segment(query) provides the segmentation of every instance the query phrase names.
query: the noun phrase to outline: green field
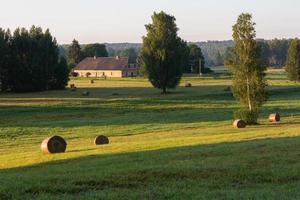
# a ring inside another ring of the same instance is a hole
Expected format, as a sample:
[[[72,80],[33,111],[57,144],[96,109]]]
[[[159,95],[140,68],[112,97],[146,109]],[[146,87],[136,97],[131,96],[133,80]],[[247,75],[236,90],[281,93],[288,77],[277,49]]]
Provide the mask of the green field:
[[[259,119],[260,125],[248,127],[242,130],[232,128],[233,112],[238,108],[238,104],[226,89],[231,84],[230,77],[224,74],[224,68],[219,68],[214,76],[200,77],[184,77],[181,86],[167,95],[161,95],[159,90],[153,89],[147,80],[142,78],[96,80],[94,85],[87,79],[74,79],[69,83],[75,83],[79,89],[74,93],[69,90],[19,94],[0,94],[0,199],[131,199],[284,199],[300,199],[300,92],[299,85],[286,80],[286,75],[280,70],[268,70],[268,83],[269,101],[264,105]],[[41,153],[40,146],[43,139],[52,135],[60,135],[68,141],[67,153],[46,156]],[[101,134],[109,136],[111,144],[104,146],[93,146],[94,137]],[[283,120],[277,124],[269,124],[267,118],[271,112],[279,112]],[[85,90],[89,90],[92,94],[86,98],[80,94]],[[187,80],[193,84],[192,88],[183,87]]]

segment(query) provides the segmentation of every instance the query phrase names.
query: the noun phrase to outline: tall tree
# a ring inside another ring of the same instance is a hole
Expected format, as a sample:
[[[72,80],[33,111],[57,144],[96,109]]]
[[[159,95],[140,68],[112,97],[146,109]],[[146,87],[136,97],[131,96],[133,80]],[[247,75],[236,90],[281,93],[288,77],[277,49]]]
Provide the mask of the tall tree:
[[[143,37],[143,45],[141,55],[149,80],[155,88],[161,89],[164,94],[166,93],[168,88],[174,88],[178,85],[180,81],[182,76],[185,63],[187,63],[188,53],[187,44],[177,34],[178,30],[177,26],[175,22],[176,20],[174,16],[171,16],[163,12],[158,13],[154,13],[152,17],[152,23],[145,26],[147,31],[147,35]]]
[[[0,59],[0,66],[5,60],[5,68],[1,68],[1,91],[6,92],[6,91],[19,92],[40,91],[54,89],[51,84],[58,74],[54,72],[58,64],[58,60],[59,51],[57,43],[48,30],[44,31],[39,27],[32,26],[29,31],[24,28],[19,28],[15,30],[13,36],[10,36],[9,32],[4,36],[6,43],[5,59]],[[61,75],[68,76],[68,72],[61,71]],[[1,39],[0,40],[0,52],[1,50]],[[1,30],[0,32],[0,38],[1,38]]]
[[[261,65],[261,60],[260,49],[255,39],[256,35],[255,27],[255,23],[252,22],[252,15],[245,13],[239,16],[237,22],[233,27],[233,37],[235,44],[234,48],[232,50],[232,55],[230,59],[226,60],[226,63],[230,68],[233,74],[233,93],[236,98],[241,103],[241,109],[235,113],[235,117],[241,118],[245,120],[248,124],[257,124],[258,113],[260,106],[266,101],[267,97],[265,89],[266,83],[264,78],[265,74],[264,72],[266,68]]]
[[[200,69],[201,71],[201,73],[205,73],[205,60],[203,55],[202,52],[201,48],[199,47],[195,44],[192,44],[188,46],[189,52],[189,56],[188,61],[189,59],[189,64],[187,65],[186,66],[185,72],[194,73],[199,73]],[[200,65],[201,63],[201,67]]]
[[[6,91],[8,86],[8,81],[9,81],[8,77],[9,71],[9,62],[10,58],[9,49],[9,45],[11,38],[10,31],[8,30],[6,31],[0,28],[0,91]]]
[[[51,89],[57,89],[55,90],[63,89],[67,86],[69,79],[69,70],[66,59],[64,57],[60,57],[60,59],[56,66],[54,70],[54,73],[50,83]]]
[[[89,44],[84,47],[82,51],[82,57],[95,57],[93,56],[100,57],[107,57],[108,55],[108,53],[105,45],[103,44],[96,43],[94,44]]]
[[[82,57],[82,54],[80,45],[78,41],[74,39],[68,50],[67,56],[68,64],[71,69],[75,67],[80,61]]]
[[[287,62],[286,71],[288,75],[288,78],[292,81],[300,81],[300,41],[299,39],[295,39],[291,41],[290,46],[288,51]]]

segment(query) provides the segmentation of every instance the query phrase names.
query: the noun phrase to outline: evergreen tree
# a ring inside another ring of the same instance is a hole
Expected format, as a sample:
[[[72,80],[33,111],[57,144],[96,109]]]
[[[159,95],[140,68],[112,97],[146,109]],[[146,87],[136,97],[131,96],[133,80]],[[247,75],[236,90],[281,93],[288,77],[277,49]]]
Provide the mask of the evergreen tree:
[[[9,49],[9,45],[11,38],[10,31],[8,30],[6,31],[0,28],[0,91],[6,91],[8,88],[8,84],[9,66],[10,54]]]
[[[255,40],[256,34],[255,27],[255,23],[252,22],[252,16],[249,14],[241,14],[238,18],[237,23],[233,27],[233,37],[235,44],[234,48],[232,50],[232,57],[225,62],[230,68],[233,74],[233,93],[236,98],[241,103],[241,109],[235,113],[235,117],[241,118],[249,124],[257,124],[258,113],[260,106],[266,101],[267,97],[265,89],[266,83],[264,78],[265,74],[264,72],[266,68],[261,65],[261,58],[259,46]]]
[[[72,42],[72,43],[68,50],[67,56],[68,64],[70,68],[71,69],[75,67],[81,60],[82,56],[81,48],[79,43],[78,41],[74,39]]]
[[[10,36],[9,30],[3,36],[3,31],[0,31],[0,55],[5,59],[0,59],[0,75],[1,91],[5,92],[9,91],[16,92],[21,92],[40,91],[53,89],[53,80],[58,78],[55,76],[68,76],[68,71],[59,71],[64,74],[60,74],[56,73],[56,69],[58,65],[59,58],[58,60],[59,51],[57,43],[48,30],[44,31],[39,27],[32,26],[32,27],[29,31],[24,28],[19,28],[15,30],[13,36]],[[4,39],[1,37],[4,36]]]
[[[64,57],[60,57],[60,61],[59,62],[54,70],[53,78],[51,80],[51,89],[57,89],[55,90],[63,89],[67,86],[69,79],[69,70],[67,62],[65,58]]]
[[[168,15],[163,12],[158,13],[154,13],[151,24],[146,25],[147,35],[143,37],[143,45],[141,55],[147,75],[149,80],[155,88],[161,89],[164,94],[166,93],[168,88],[175,88],[179,83],[183,74],[184,66],[187,62],[188,55],[188,51],[187,44],[177,35],[178,29],[175,23],[175,17]]]
[[[289,80],[294,81],[300,81],[300,41],[299,39],[295,39],[291,41],[290,46],[288,51],[287,60],[286,72],[287,72]]]

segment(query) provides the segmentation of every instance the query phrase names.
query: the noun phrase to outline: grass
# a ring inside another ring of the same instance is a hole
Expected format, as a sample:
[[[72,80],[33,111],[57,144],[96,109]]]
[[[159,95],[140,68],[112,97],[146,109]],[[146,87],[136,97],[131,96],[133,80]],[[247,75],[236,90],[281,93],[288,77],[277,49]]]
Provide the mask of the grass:
[[[264,105],[260,118],[260,125],[241,130],[232,128],[232,114],[239,107],[230,93],[224,90],[230,85],[230,77],[223,73],[224,69],[219,67],[216,71],[217,76],[197,77],[185,76],[180,87],[167,95],[162,95],[143,78],[96,80],[95,84],[90,84],[89,79],[75,79],[71,80],[79,89],[75,93],[68,90],[20,94],[0,94],[0,199],[152,199],[300,199],[300,134],[299,130],[300,120],[300,86],[287,80],[282,70],[268,70],[268,77],[270,100]],[[62,135],[68,142],[67,153],[52,155],[42,155],[40,148],[41,140],[52,135]],[[104,134],[110,137],[110,145],[97,147],[93,145],[94,136]],[[270,112],[280,112],[283,121],[276,124],[269,124],[267,118]],[[80,94],[85,90],[89,90],[92,94],[86,98]],[[192,82],[193,88],[183,88],[186,81]]]

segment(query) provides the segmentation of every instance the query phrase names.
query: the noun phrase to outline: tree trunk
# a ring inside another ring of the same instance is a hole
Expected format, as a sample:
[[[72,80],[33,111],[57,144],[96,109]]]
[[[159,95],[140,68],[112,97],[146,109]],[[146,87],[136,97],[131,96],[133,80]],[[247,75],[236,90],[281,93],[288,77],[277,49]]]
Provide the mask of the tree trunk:
[[[247,92],[248,104],[249,110],[251,113],[253,109],[252,108],[252,104],[250,94],[250,85],[248,75],[247,78]]]

